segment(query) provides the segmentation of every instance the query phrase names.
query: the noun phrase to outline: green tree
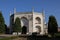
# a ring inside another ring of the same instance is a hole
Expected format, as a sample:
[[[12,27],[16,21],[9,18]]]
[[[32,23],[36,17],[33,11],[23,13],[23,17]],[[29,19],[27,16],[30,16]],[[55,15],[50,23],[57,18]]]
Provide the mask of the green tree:
[[[0,13],[0,33],[5,33],[5,22],[1,11]]]
[[[10,28],[6,26],[8,25],[5,24],[5,34],[9,34],[10,30]]]
[[[21,22],[19,18],[17,17],[14,23],[13,30],[13,32],[21,32]]]
[[[48,32],[49,34],[53,34],[58,32],[58,25],[56,19],[52,14],[50,17],[49,15],[48,27]]]

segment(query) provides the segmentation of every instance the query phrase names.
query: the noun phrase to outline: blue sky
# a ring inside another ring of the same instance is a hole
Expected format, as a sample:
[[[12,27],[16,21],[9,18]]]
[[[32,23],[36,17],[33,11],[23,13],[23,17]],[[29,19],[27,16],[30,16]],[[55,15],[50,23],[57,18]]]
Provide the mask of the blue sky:
[[[1,10],[5,20],[5,22],[8,26],[10,23],[10,12],[9,14],[10,10],[13,14],[13,9],[16,8],[16,11],[19,12],[23,12],[32,11],[32,7],[34,7],[35,12],[42,12],[42,9],[46,10],[45,11],[45,16],[46,22],[48,22],[48,18],[50,15],[54,15],[56,18],[59,25],[60,27],[60,0],[0,0],[0,10]]]

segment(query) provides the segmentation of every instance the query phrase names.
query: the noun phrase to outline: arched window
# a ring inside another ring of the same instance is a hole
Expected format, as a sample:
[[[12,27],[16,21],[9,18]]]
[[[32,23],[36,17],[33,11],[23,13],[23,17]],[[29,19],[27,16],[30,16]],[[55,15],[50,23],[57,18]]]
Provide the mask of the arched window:
[[[39,33],[41,32],[41,27],[40,26],[36,26],[36,30],[38,34]]]
[[[36,17],[36,24],[41,24],[41,19],[38,17]]]

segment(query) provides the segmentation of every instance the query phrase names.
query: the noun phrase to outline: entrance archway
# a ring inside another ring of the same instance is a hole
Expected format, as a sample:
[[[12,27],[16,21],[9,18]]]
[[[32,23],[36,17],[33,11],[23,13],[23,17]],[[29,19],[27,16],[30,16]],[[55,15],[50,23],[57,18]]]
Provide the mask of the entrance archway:
[[[28,27],[24,26],[22,28],[22,34],[26,34],[27,32],[27,28]]]
[[[26,33],[29,32],[29,20],[25,17],[21,17],[21,21],[22,31],[23,34],[27,34]],[[25,32],[25,33],[24,33],[24,32]]]

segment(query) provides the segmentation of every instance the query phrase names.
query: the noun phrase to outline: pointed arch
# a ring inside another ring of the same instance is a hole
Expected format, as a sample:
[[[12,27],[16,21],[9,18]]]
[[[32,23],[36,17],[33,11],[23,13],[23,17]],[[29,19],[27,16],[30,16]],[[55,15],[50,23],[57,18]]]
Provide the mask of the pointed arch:
[[[26,17],[22,16],[24,17],[21,17],[21,26],[23,27],[23,31],[25,26],[28,33],[29,31],[29,21]],[[25,34],[26,34],[26,33],[25,32]]]
[[[34,18],[36,19],[36,24],[41,24],[41,18],[39,17]]]
[[[40,33],[41,31],[41,27],[40,26],[36,26],[37,33]]]

